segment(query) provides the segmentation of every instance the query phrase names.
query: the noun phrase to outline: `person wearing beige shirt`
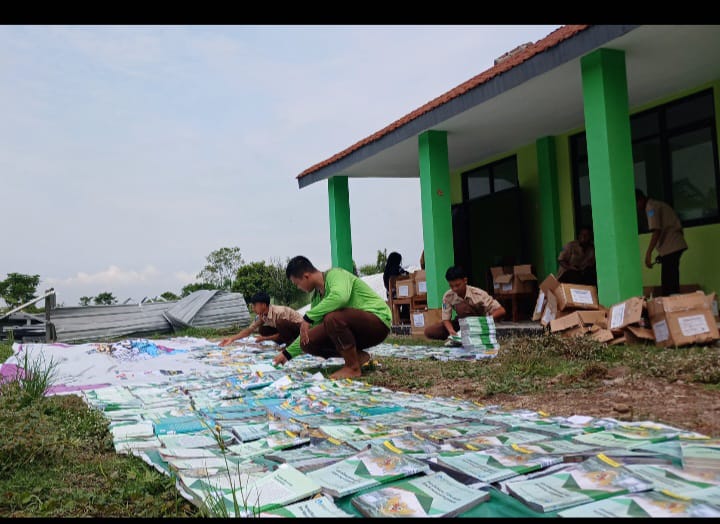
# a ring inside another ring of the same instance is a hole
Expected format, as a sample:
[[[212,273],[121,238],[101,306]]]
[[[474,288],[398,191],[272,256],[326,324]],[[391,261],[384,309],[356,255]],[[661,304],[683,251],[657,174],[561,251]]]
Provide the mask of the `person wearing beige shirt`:
[[[582,226],[578,232],[577,239],[567,243],[561,251],[558,257],[558,264],[559,266],[557,278],[558,282],[597,286],[597,281],[595,251],[593,241],[592,230],[587,226]]]
[[[641,190],[636,189],[636,200],[638,211],[647,214],[648,228],[652,233],[645,255],[645,265],[649,268],[653,268],[652,251],[657,250],[659,261],[661,265],[661,275],[662,295],[667,296],[679,292],[680,288],[679,264],[681,255],[688,247],[685,239],[681,221],[671,206],[664,202],[647,197]]]
[[[225,338],[218,345],[223,347],[237,340],[244,338],[257,331],[260,335],[255,338],[256,343],[269,340],[281,345],[290,343],[298,337],[300,332],[300,325],[303,320],[302,315],[290,307],[281,305],[271,305],[269,295],[263,291],[254,294],[250,301],[253,309],[256,314],[255,320],[246,328],[235,335]]]
[[[506,313],[504,307],[487,292],[477,287],[468,285],[468,279],[464,269],[459,266],[451,266],[446,272],[445,276],[450,288],[443,296],[442,303],[441,321],[425,327],[424,334],[427,338],[439,340],[443,340],[457,333],[460,328],[458,319],[471,316],[491,316],[496,320],[500,320]],[[452,319],[452,311],[455,311],[456,319]]]

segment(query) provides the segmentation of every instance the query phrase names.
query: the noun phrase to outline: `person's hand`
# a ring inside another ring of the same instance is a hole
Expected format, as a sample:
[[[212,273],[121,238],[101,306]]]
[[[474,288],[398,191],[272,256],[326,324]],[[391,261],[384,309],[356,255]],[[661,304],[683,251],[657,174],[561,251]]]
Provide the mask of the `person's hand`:
[[[285,356],[281,351],[273,360],[273,365],[282,365],[286,363],[287,362],[287,358]]]
[[[305,321],[303,321],[300,326],[300,340],[302,344],[307,344],[309,341],[309,336],[310,324]]]
[[[651,253],[649,252],[647,252],[645,258],[645,264],[647,268],[651,268],[653,267],[653,263]]]
[[[219,343],[220,348],[221,347],[223,347],[235,341],[236,340],[232,337],[229,337],[224,339]]]
[[[255,338],[255,342],[262,342],[266,340],[268,338],[264,336],[258,336]]]

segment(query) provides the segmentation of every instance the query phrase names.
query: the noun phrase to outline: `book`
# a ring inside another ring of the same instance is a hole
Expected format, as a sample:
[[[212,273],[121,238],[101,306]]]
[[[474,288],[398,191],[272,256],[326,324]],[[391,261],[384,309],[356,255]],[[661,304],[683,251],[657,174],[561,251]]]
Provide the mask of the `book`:
[[[310,478],[322,486],[323,492],[331,495],[336,498],[343,497],[366,488],[372,487],[420,473],[427,473],[430,469],[427,464],[409,455],[396,453],[384,447],[376,445],[332,464],[307,473]]]
[[[534,453],[517,446],[500,446],[478,451],[467,451],[459,454],[455,453],[450,454],[441,452],[437,457],[438,463],[473,476],[484,482],[492,483],[518,475],[541,469],[548,466],[562,462],[563,457]]]
[[[556,516],[567,518],[592,518],[596,517],[615,518],[715,518],[720,517],[720,507],[716,506],[704,501],[678,495],[671,492],[655,490],[621,495],[577,506],[560,511]]]
[[[645,464],[627,464],[626,467],[647,480],[653,483],[654,489],[660,491],[665,490],[683,496],[690,496],[699,489],[711,487],[717,484],[716,482],[707,482],[702,476],[696,475],[683,469],[670,466]]]
[[[453,517],[470,509],[490,499],[490,492],[468,487],[442,472],[437,472],[402,480],[381,488],[354,496],[351,500],[351,504],[363,515],[370,518],[387,518]]]
[[[536,511],[543,513],[562,510],[571,507],[619,495],[651,490],[654,485],[622,465],[608,458],[601,453],[582,462],[571,464],[569,468],[537,478],[505,483],[508,493]]]
[[[358,450],[366,448],[370,445],[382,445],[398,453],[407,453],[424,457],[434,455],[440,452],[442,448],[440,444],[424,438],[417,434],[412,432],[406,432],[402,434],[389,437],[381,437],[369,440],[349,441],[348,444]]]
[[[333,498],[323,494],[319,494],[314,497],[304,501],[298,502],[274,509],[266,510],[259,514],[259,518],[272,517],[297,518],[355,518],[354,514],[348,513],[337,506]]]
[[[326,466],[357,453],[358,450],[347,444],[331,438],[313,438],[308,445],[284,450],[275,450],[264,454],[265,459],[281,463],[288,463],[300,471],[306,472]]]

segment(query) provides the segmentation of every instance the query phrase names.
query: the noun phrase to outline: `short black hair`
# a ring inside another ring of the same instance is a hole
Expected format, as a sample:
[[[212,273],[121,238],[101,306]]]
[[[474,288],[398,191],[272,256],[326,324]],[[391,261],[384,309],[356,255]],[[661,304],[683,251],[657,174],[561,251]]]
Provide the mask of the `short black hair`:
[[[299,255],[291,258],[286,267],[286,275],[288,279],[292,277],[299,278],[306,272],[312,273],[318,271],[310,261],[310,260],[304,256]]]
[[[250,300],[250,304],[260,303],[264,303],[267,305],[271,304],[270,303],[270,297],[267,292],[261,291],[254,294],[253,294]]]
[[[644,192],[640,189],[636,189],[635,191],[636,201],[638,201],[642,199],[646,199],[647,198]]]
[[[448,268],[445,274],[445,277],[448,282],[459,279],[467,278],[467,275],[464,269],[460,265],[456,265]]]

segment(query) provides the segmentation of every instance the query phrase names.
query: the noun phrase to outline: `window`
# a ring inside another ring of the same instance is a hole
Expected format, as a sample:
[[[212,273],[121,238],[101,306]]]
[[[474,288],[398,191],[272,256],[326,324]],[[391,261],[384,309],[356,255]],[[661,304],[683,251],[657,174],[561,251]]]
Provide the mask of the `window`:
[[[665,201],[673,207],[685,226],[690,226],[720,222],[720,180],[718,166],[713,90],[710,89],[650,110],[631,116],[631,130],[635,186],[653,198]],[[585,224],[592,224],[586,137],[584,132],[570,137],[574,203],[577,228]],[[646,217],[642,212],[638,217],[640,232],[647,232]]]
[[[469,171],[462,174],[463,196],[465,201],[485,196],[505,190],[517,187],[517,160],[515,155]]]

